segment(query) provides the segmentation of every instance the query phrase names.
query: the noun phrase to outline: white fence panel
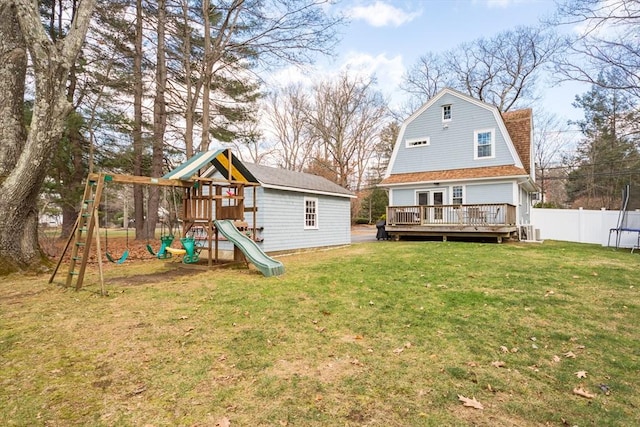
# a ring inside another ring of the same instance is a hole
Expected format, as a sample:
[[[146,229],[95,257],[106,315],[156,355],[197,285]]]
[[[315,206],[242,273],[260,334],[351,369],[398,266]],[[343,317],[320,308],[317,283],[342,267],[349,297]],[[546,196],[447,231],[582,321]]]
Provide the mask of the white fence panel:
[[[619,216],[619,211],[595,210],[585,210],[581,208],[576,210],[560,209],[550,209],[532,208],[531,215],[531,222],[535,229],[540,229],[540,238],[545,239],[598,244],[605,246],[608,244],[610,229],[616,228]],[[638,244],[638,233],[633,232],[620,232],[620,247],[631,248]],[[631,228],[640,229],[640,211],[628,212],[627,227]],[[615,247],[616,232],[611,234],[611,245]]]

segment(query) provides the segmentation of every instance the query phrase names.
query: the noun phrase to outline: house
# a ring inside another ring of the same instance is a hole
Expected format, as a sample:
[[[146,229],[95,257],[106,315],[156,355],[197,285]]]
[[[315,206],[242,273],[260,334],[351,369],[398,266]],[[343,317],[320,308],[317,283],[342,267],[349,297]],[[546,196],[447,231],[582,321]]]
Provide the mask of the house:
[[[536,190],[532,135],[532,111],[528,109],[502,113],[495,107],[449,88],[438,93],[406,120],[402,125],[384,178],[380,185],[389,191],[389,206],[387,210],[387,232],[396,238],[404,236],[440,236],[445,240],[449,237],[489,236],[499,239],[515,236],[520,230],[520,225],[529,225],[531,201]]]
[[[257,209],[255,213],[256,239],[263,251],[272,253],[277,252],[351,244],[350,221],[351,199],[355,197],[353,193],[322,177],[310,174],[243,162],[244,166],[261,185],[246,188],[244,193],[245,203],[245,221],[249,226],[254,223],[253,212],[254,202]],[[218,173],[214,168],[203,175],[213,177]]]

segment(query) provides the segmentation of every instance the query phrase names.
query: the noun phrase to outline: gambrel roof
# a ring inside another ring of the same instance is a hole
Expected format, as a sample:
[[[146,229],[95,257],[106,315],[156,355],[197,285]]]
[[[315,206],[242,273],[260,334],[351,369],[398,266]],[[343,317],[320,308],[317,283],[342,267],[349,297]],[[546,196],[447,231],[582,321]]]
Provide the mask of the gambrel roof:
[[[533,125],[531,109],[523,109],[510,112],[500,113],[496,107],[476,99],[450,88],[445,88],[432,98],[413,114],[402,124],[385,177],[379,185],[384,186],[416,183],[501,178],[525,178],[533,184],[534,176],[532,161],[532,133]],[[419,118],[430,108],[442,108],[438,101],[447,95],[459,98],[490,113],[495,123],[504,138],[513,163],[498,165],[447,169],[445,164],[440,165],[442,169],[436,170],[432,167],[424,171],[415,170],[411,172],[392,172],[399,150],[403,149],[402,142],[408,125]]]

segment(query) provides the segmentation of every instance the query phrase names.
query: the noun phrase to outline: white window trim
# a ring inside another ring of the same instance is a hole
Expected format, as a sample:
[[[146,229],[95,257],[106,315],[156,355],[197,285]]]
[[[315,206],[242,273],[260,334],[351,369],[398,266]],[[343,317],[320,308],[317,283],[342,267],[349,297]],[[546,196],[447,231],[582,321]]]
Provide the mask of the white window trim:
[[[443,124],[444,123],[453,121],[452,120],[452,113],[453,113],[451,104],[444,104],[446,105],[442,105],[441,112],[442,112],[442,116],[441,116]],[[445,107],[449,106],[450,116],[448,119],[444,117],[445,111]]]
[[[405,143],[407,148],[413,148],[422,147],[430,145],[430,138],[428,137],[423,137],[421,138],[408,138]],[[423,143],[417,144],[415,143],[420,143],[418,142],[425,142]]]
[[[304,197],[303,208],[303,224],[305,230],[314,230],[319,229],[318,198],[308,197]],[[307,225],[307,216],[306,218],[307,212],[307,201],[313,201],[315,206],[315,225],[311,226]]]
[[[483,129],[474,130],[474,160],[478,160],[491,159],[495,158],[495,142],[496,137],[495,128],[489,128]],[[491,132],[491,145],[490,143],[491,151],[491,156],[478,157],[478,134],[482,133],[486,133]]]
[[[455,204],[453,200],[454,198],[454,187],[461,187],[462,189],[462,202],[459,204],[465,204],[466,194],[466,186],[464,185],[452,185],[450,190],[451,194],[451,197],[450,202],[453,206]]]

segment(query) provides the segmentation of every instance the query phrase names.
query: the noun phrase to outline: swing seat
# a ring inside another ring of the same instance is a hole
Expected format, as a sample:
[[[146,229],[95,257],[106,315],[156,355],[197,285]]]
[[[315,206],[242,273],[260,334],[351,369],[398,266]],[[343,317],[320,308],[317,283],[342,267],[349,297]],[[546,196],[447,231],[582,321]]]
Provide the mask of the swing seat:
[[[115,259],[109,252],[105,252],[106,258],[111,262],[119,265],[120,264],[124,263],[127,258],[129,254],[129,249],[125,250],[121,257],[119,259]]]
[[[173,255],[183,256],[188,252],[184,249],[181,249],[169,247],[166,247],[166,251]]]
[[[183,257],[182,262],[186,264],[196,263],[199,259],[199,255],[196,251],[195,239],[192,237],[185,237],[180,239],[182,245],[186,253]]]
[[[160,241],[161,239],[161,246],[157,253],[153,251],[153,249],[150,244],[147,244],[147,249],[151,254],[155,256],[159,259],[167,259],[172,257],[172,252],[167,250],[173,241],[174,237],[173,235],[167,235],[165,236],[161,236]]]

